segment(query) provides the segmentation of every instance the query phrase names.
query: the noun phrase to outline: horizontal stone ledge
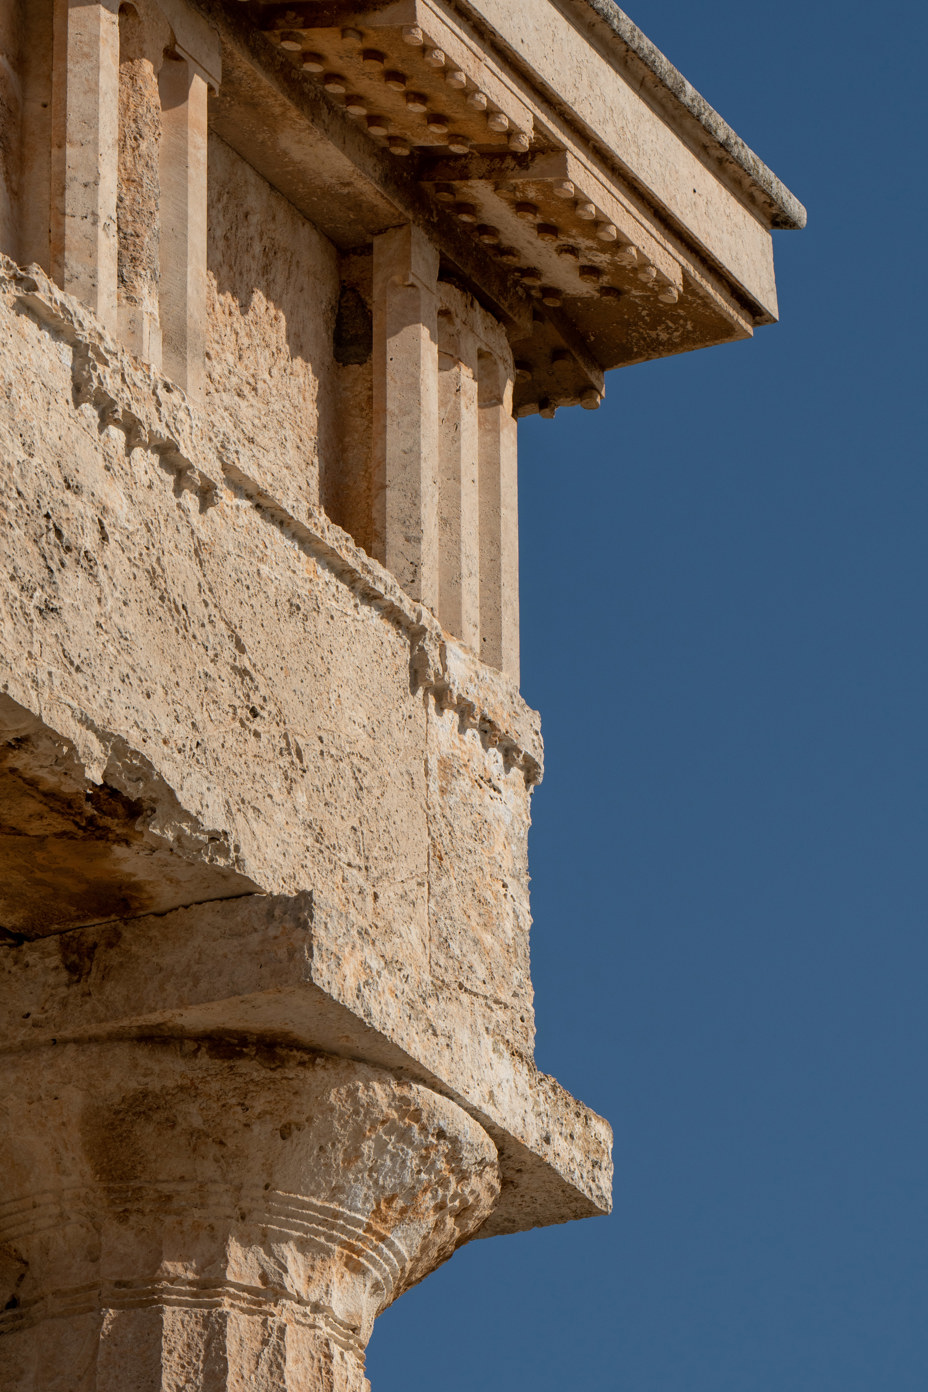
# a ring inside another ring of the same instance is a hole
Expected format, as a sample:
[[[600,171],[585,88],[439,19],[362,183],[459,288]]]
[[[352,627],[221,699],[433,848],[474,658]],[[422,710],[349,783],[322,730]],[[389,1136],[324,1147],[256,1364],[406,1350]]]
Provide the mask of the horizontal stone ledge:
[[[672,125],[676,125],[698,145],[713,153],[720,168],[734,180],[740,175],[746,195],[775,229],[800,230],[806,226],[807,214],[804,206],[628,16],[613,0],[568,0],[576,12],[591,11],[599,23],[608,28],[618,59],[624,57],[633,71],[639,71],[649,79],[642,84],[658,104]]]
[[[219,33],[223,54],[223,84],[210,107],[210,128],[275,187],[342,251],[360,248],[374,236],[410,219],[425,229],[473,290],[480,293],[513,330],[524,332],[531,323],[531,301],[466,231],[420,189],[413,173],[385,147],[381,148],[318,83],[311,81],[258,28],[250,11],[215,0],[197,0],[197,6]]]
[[[432,1088],[456,1102],[485,1127],[499,1149],[503,1186],[500,1202],[481,1235],[490,1236],[607,1213],[611,1206],[611,1132],[606,1121],[577,1101],[486,1024],[493,1012],[479,1010],[469,997],[403,971],[381,957],[366,927],[307,892],[293,897],[252,896],[67,932],[43,941],[0,948],[0,1050],[7,1052],[73,1041],[121,1036],[163,1035],[250,1038],[317,1050],[366,1062]]]

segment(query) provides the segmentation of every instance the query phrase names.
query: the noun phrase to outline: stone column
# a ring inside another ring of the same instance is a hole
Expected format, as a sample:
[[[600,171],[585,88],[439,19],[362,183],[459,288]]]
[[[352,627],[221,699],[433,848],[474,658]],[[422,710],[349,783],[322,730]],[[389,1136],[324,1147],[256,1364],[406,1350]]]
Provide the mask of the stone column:
[[[22,137],[23,95],[22,73],[21,22],[19,7],[6,1],[0,4],[0,251],[16,260],[19,256],[20,186],[20,163],[19,154]]]
[[[115,332],[117,319],[117,199],[119,60],[118,0],[55,0],[54,72],[52,131],[52,181],[51,272],[64,290],[77,296],[95,313],[107,329]]]
[[[50,250],[52,175],[52,123],[55,105],[52,56],[54,52],[56,0],[30,0],[30,4],[21,8],[22,34],[22,141],[20,153],[20,202],[18,210],[18,242],[17,259],[24,265],[37,263],[51,275]]]
[[[499,1181],[495,1146],[479,1125],[448,1099],[371,1067],[306,1051],[215,1039],[158,1038],[55,1046],[7,1055],[0,1132],[0,1358],[3,1392],[342,1392],[365,1392],[364,1353],[375,1316],[406,1287],[423,1277],[480,1227],[497,1201]]]
[[[201,394],[205,369],[205,337],[207,269],[207,117],[208,84],[203,74],[183,55],[165,58],[159,77],[162,108],[161,189],[161,312],[164,372],[195,398]]]
[[[449,313],[438,314],[440,463],[439,618],[443,626],[470,646],[475,652],[479,652],[479,542],[477,337]]]
[[[161,105],[157,74],[169,29],[164,23],[152,25],[145,13],[124,5],[119,12],[120,52],[118,189],[117,194],[118,252],[117,308],[120,339],[124,347],[157,369],[161,367],[161,338],[159,308],[161,197],[159,166],[162,128]]]
[[[375,237],[373,257],[373,456],[379,494],[374,514],[379,557],[407,592],[434,611],[438,609],[438,382],[437,303],[438,251],[419,228],[407,224]]]
[[[518,684],[519,678],[518,515],[517,482],[517,425],[512,413],[512,369],[494,353],[480,352],[478,373],[479,433],[480,583],[480,652],[485,662],[502,670]]]

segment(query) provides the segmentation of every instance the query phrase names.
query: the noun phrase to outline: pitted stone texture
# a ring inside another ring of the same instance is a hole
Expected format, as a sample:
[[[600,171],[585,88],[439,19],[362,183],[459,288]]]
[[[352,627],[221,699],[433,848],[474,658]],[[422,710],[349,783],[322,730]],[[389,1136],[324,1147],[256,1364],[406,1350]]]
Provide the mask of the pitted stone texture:
[[[164,50],[171,45],[171,28],[150,0],[136,0],[134,5],[119,9],[119,86],[117,224],[118,234],[118,294],[121,337],[124,343],[146,361],[160,362],[160,336],[158,332],[158,290],[160,275],[160,208],[162,197],[160,174],[161,138],[161,105],[157,80]]]
[[[530,913],[528,887],[528,818],[525,814],[525,791],[521,780],[513,779],[500,750],[477,731],[463,728],[456,712],[434,702],[430,707],[427,734],[427,757],[430,860],[429,893],[430,968],[433,979],[453,998],[468,998],[468,1010],[497,1019],[511,1046],[531,1058],[534,1045],[534,1015],[530,968]],[[462,846],[480,847],[479,856],[462,856]]]
[[[199,1392],[364,1392],[363,1357],[375,1316],[399,1294],[443,1262],[487,1220],[500,1190],[495,1147],[481,1127],[448,1099],[367,1066],[306,1052],[210,1039],[165,1039],[61,1046],[6,1057],[0,1131],[0,1277],[10,1289],[0,1321],[2,1392],[166,1392],[195,1385]]]
[[[195,824],[151,767],[123,747],[109,765],[104,783],[89,781],[74,749],[24,708],[0,693],[0,912],[0,939],[37,936],[78,923],[102,922],[165,910],[192,902],[238,896],[256,887],[234,868],[235,852],[223,837]]]
[[[30,317],[53,312],[37,293],[6,320],[10,333],[0,384],[10,408],[0,431],[8,467],[1,499],[10,533],[29,539],[10,559],[0,617],[2,679],[13,699],[73,750],[86,778],[137,799],[133,778],[143,770],[144,796],[157,787],[176,810],[170,825],[195,829],[204,851],[241,879],[193,897],[212,898],[236,889],[298,894],[309,887],[354,921],[367,924],[393,977],[429,979],[428,832],[454,820],[441,809],[449,779],[431,778],[426,768],[430,691],[466,736],[447,757],[466,757],[458,786],[485,803],[480,825],[494,843],[514,837],[514,869],[523,876],[531,784],[541,771],[537,721],[509,683],[445,641],[436,622],[332,526],[304,511],[304,524],[253,484],[183,401],[154,420],[157,382],[75,322],[59,317],[52,335]],[[12,925],[25,935],[172,906],[137,896],[130,905],[45,905],[41,923]],[[485,846],[442,832],[443,869],[461,885],[480,882]],[[510,939],[508,928],[499,935],[497,972],[515,976],[524,970],[524,950],[511,962],[499,946]],[[480,778],[483,759],[493,766],[493,790]],[[498,906],[508,925],[512,902],[504,890]],[[177,846],[174,832],[165,827],[163,848]],[[78,382],[87,404],[72,405]]]
[[[137,445],[121,428],[104,427],[95,405],[73,406],[75,349],[14,313],[0,374],[0,398],[7,398],[0,438],[6,468],[0,504],[9,533],[24,538],[10,558],[0,615],[1,680],[46,716],[44,723],[71,741],[91,779],[113,785],[126,745],[156,772],[194,822],[231,847],[236,870],[262,889],[298,892],[309,884],[328,887],[334,898],[371,925],[397,962],[421,959],[426,939],[427,844],[423,765],[425,710],[410,690],[410,637],[279,525],[280,511],[261,512],[238,483],[227,482],[214,452],[195,450],[196,437],[159,448],[150,435]],[[105,348],[98,361],[112,363],[126,409],[140,423],[151,402],[151,380],[139,372],[137,396],[121,374],[132,365]]]
[[[9,875],[0,876],[0,922],[26,938],[252,891],[314,904],[310,995],[301,970],[282,979],[271,1015],[261,914],[249,931],[251,974],[241,990],[263,999],[254,1028],[380,1064],[416,1066],[510,1137],[506,1209],[492,1216],[497,1231],[509,1231],[604,1211],[609,1205],[609,1132],[604,1123],[537,1073],[533,1063],[525,851],[531,792],[541,775],[540,725],[510,680],[479,662],[316,508],[287,508],[253,476],[235,441],[161,377],[120,352],[73,299],[7,262],[0,265],[5,353],[0,363],[0,442],[7,465],[0,486],[8,536],[19,538],[0,586],[0,680],[13,721],[6,758],[21,793],[5,860],[20,866],[36,859],[38,824],[21,824],[34,790],[40,822],[53,802],[75,815],[70,860],[85,877],[81,893],[62,865],[34,916]],[[221,923],[210,914],[202,955],[211,1030],[248,1026],[210,952],[226,953]],[[157,917],[139,926],[173,982],[185,924]],[[315,1010],[327,998],[349,1017],[337,1038],[320,1042]],[[159,1016],[184,1003],[170,994],[145,1006]],[[131,903],[120,900],[132,874]]]
[[[20,153],[19,146],[22,105],[22,84],[18,76],[22,65],[21,42],[21,16],[17,6],[5,4],[0,7],[0,52],[5,56],[0,63],[0,247],[18,249],[17,205],[20,193]]]
[[[521,1043],[528,1023],[515,1027],[511,1043],[498,1033],[508,1011],[491,995],[410,974],[404,980],[385,963],[363,925],[345,919],[307,894],[287,900],[253,895],[134,920],[75,930],[0,950],[0,1051],[119,1035],[230,1035],[275,1041],[365,1061],[447,1095],[477,1120],[498,1146],[503,1194],[480,1236],[516,1231],[605,1212],[610,1208],[611,1136],[607,1124],[538,1070]]]
[[[209,139],[208,271],[206,405],[215,424],[235,435],[238,449],[265,488],[289,509],[319,502],[320,468],[340,468],[336,439],[337,369],[333,352],[333,334],[339,289],[336,249],[290,203],[214,134]]]

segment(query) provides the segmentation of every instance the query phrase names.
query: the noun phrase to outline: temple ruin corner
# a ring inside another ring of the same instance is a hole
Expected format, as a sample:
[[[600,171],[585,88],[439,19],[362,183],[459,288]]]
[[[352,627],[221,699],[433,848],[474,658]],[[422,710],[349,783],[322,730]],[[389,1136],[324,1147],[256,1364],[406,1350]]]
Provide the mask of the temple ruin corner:
[[[0,495],[4,523],[0,658],[0,1392],[365,1392],[364,1352],[377,1313],[469,1240],[608,1213],[611,1202],[610,1126],[534,1066],[527,844],[531,798],[544,773],[540,720],[519,695],[517,420],[570,407],[603,410],[606,372],[751,335],[777,318],[771,231],[804,225],[803,207],[610,0],[0,0]]]

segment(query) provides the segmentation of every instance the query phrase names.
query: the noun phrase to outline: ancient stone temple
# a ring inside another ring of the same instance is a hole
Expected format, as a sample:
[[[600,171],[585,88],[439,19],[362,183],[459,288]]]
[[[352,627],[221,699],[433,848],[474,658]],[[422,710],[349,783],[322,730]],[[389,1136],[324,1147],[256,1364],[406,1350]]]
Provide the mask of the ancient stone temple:
[[[749,336],[777,317],[770,230],[802,226],[803,208],[610,0],[0,0],[0,489],[4,521],[0,658],[0,1392],[360,1392],[375,1315],[469,1240],[608,1212],[611,1182],[609,1126],[534,1067],[526,845],[531,797],[543,774],[539,718],[519,697],[517,417],[602,404],[605,370]]]

